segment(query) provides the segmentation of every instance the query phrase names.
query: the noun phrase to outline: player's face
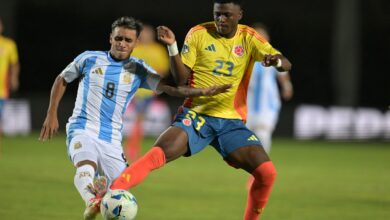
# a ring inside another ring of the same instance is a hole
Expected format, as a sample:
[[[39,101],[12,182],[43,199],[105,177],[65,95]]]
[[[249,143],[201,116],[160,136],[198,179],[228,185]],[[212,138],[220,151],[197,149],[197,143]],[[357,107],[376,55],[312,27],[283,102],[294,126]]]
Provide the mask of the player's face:
[[[116,27],[113,31],[110,36],[110,41],[111,47],[110,52],[112,56],[116,59],[120,60],[124,60],[129,58],[132,52],[135,47],[138,40],[136,33],[136,30],[134,30],[122,27]]]
[[[215,2],[213,11],[214,15],[215,25],[216,23],[217,32],[222,36],[228,38],[234,37],[235,33],[236,33],[237,27],[239,21],[242,17],[242,11],[240,6],[232,3],[226,3],[224,4],[216,3]]]

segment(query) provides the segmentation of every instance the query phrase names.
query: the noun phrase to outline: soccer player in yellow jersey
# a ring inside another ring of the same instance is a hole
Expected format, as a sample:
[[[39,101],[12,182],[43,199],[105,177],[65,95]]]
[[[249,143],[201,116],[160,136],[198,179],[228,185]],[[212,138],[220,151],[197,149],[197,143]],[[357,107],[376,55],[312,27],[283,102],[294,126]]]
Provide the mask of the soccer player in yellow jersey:
[[[4,103],[4,101],[8,98],[9,94],[9,88],[12,91],[16,91],[19,86],[19,65],[17,49],[16,44],[13,40],[2,35],[3,31],[3,25],[0,17],[0,119]],[[1,130],[0,133],[1,135]]]
[[[211,85],[225,83],[232,84],[232,88],[226,93],[211,97],[199,97],[186,99],[174,122],[157,140],[154,147],[124,171],[111,185],[110,189],[128,189],[139,183],[153,170],[161,167],[166,163],[174,160],[182,156],[190,156],[200,151],[209,145],[215,148],[228,164],[244,170],[252,175],[255,179],[249,191],[245,213],[243,220],[254,220],[258,219],[268,199],[276,176],[276,172],[273,164],[264,150],[258,137],[245,126],[246,114],[246,93],[254,61],[262,61],[264,66],[273,66],[280,71],[290,71],[291,63],[279,52],[272,47],[267,41],[252,28],[245,25],[238,24],[243,14],[241,0],[214,0],[214,22],[203,23],[192,28],[188,33],[180,57],[173,32],[166,27],[158,27],[158,38],[167,45],[171,61],[171,68],[179,85],[187,84],[195,88],[202,88]]]

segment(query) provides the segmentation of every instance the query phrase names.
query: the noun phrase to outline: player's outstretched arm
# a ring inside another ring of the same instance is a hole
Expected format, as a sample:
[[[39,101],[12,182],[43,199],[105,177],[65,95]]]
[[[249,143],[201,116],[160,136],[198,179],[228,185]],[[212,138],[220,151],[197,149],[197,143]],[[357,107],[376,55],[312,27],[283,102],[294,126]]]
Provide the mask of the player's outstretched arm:
[[[292,82],[291,81],[289,72],[279,72],[277,76],[278,81],[280,85],[281,90],[281,94],[282,98],[286,101],[288,101],[292,98],[294,93],[293,86]]]
[[[171,71],[175,80],[176,84],[180,86],[182,85],[186,85],[187,84],[187,80],[190,75],[191,71],[188,67],[184,65],[181,59],[179,51],[177,45],[174,33],[167,27],[165,26],[161,26],[157,27],[157,36],[159,40],[163,43],[167,45],[170,58],[170,65]]]
[[[275,54],[277,55],[265,55],[262,64],[267,67],[272,66],[274,66],[279,72],[290,71],[291,69],[292,64],[291,63],[287,58],[280,54]]]
[[[232,84],[228,84],[218,85],[206,88],[192,88],[185,86],[172,87],[163,83],[160,83],[157,88],[157,90],[164,92],[171,96],[184,97],[206,96],[213,96],[218,94],[221,93],[227,92],[230,87],[231,89]]]
[[[57,112],[60,100],[61,100],[66,89],[67,83],[64,79],[64,78],[59,75],[56,79],[52,87],[51,91],[49,107],[48,106],[47,114],[40,133],[39,140],[44,141],[50,139],[57,133],[59,125],[58,122]]]

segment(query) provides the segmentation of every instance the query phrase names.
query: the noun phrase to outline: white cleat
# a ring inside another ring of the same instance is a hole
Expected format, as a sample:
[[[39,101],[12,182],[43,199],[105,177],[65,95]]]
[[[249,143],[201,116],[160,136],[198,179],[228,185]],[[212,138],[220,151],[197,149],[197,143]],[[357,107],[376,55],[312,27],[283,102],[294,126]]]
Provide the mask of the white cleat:
[[[95,197],[89,201],[83,215],[84,215],[84,220],[94,220],[100,211],[100,208],[101,198]]]
[[[87,204],[86,208],[84,212],[84,220],[94,220],[99,213],[100,211],[100,204],[103,197],[107,191],[107,181],[106,177],[103,176],[96,178],[93,185],[88,185],[88,190],[96,196],[87,202]]]

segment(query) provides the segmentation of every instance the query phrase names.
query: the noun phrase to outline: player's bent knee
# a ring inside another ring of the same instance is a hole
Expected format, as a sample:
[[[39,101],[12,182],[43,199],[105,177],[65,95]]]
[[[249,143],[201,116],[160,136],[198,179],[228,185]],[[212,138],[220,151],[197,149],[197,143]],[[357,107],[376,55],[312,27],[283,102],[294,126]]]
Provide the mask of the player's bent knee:
[[[272,185],[276,178],[277,174],[276,169],[273,164],[272,161],[268,161],[266,162],[261,164],[252,174],[253,175],[255,179],[260,181],[265,185]]]

